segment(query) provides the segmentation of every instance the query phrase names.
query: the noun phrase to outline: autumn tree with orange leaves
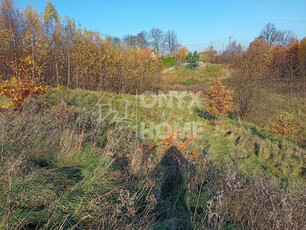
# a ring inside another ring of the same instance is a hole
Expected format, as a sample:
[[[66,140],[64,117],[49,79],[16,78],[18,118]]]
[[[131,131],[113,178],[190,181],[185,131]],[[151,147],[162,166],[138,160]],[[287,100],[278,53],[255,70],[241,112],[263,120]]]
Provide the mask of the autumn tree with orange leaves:
[[[301,76],[303,83],[303,88],[304,96],[306,96],[306,38],[304,38],[300,43],[299,56],[300,68]]]
[[[275,78],[284,77],[284,74],[286,62],[286,57],[287,49],[284,47],[280,45],[278,45],[274,47],[271,52],[272,57],[271,62],[271,75]]]
[[[41,77],[43,70],[41,61],[42,55],[42,47],[44,43],[43,37],[40,32],[42,28],[39,16],[37,10],[33,10],[32,5],[28,5],[25,10],[20,13],[16,10],[15,5],[11,0],[4,0],[0,6],[0,29],[1,33],[0,38],[0,63],[0,70],[3,75],[0,79],[0,96],[4,102],[0,106],[1,110],[5,109],[22,110],[25,102],[31,97],[46,93],[48,89],[41,84]],[[22,24],[23,26],[22,35],[18,29]]]
[[[0,97],[6,98],[8,99],[6,104],[4,105],[0,105],[0,108],[8,108],[21,111],[23,108],[24,103],[28,100],[28,98],[37,96],[45,93],[49,90],[45,87],[44,87],[31,78],[23,78],[19,80],[14,77],[9,80],[2,81],[0,84]]]
[[[0,73],[3,77],[1,81],[10,80],[13,76],[19,81],[24,80],[25,77],[29,77],[37,82],[38,84],[43,83],[51,87],[58,87],[70,89],[80,88],[90,90],[101,90],[119,93],[132,93],[141,92],[147,90],[158,90],[159,82],[162,70],[162,63],[159,57],[155,57],[145,54],[145,43],[137,47],[127,47],[120,41],[115,44],[107,39],[103,39],[100,33],[93,31],[81,28],[71,19],[66,16],[63,20],[58,13],[55,5],[48,1],[42,14],[39,14],[37,9],[30,4],[21,11],[17,11],[17,6],[13,0],[3,0],[0,4]]]
[[[179,63],[181,66],[183,62],[184,63],[187,56],[189,52],[186,47],[181,47],[179,51],[175,54],[176,59]]]
[[[234,109],[233,96],[233,90],[230,89],[223,84],[220,80],[221,79],[217,79],[209,89],[209,91],[205,96],[207,99],[206,105],[206,109],[211,113],[217,115],[221,115],[228,116],[230,111],[231,113]]]

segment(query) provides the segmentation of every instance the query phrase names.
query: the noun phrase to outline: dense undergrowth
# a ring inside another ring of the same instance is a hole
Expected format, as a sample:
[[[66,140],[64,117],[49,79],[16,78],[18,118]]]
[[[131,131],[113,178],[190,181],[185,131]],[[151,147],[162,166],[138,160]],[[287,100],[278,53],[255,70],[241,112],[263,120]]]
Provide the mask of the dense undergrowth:
[[[197,157],[190,159],[182,155],[174,160],[169,159],[169,151],[158,148],[160,141],[155,139],[156,148],[142,148],[150,143],[148,139],[140,140],[136,134],[136,125],[112,124],[110,115],[98,121],[100,115],[97,109],[97,103],[106,103],[112,98],[116,110],[120,113],[124,114],[123,96],[82,90],[72,91],[62,91],[54,90],[37,100],[27,103],[22,112],[3,112],[0,117],[1,189],[0,228],[21,229],[268,229],[302,229],[305,224],[305,151],[293,142],[274,135],[249,123],[243,123],[223,117],[215,120],[202,111],[197,112],[195,108],[183,114],[177,113],[176,109],[159,108],[151,109],[138,108],[139,121],[158,122],[170,119],[177,122],[194,121],[202,122],[205,130],[203,138],[193,142],[187,151],[196,151],[200,153]],[[136,96],[124,95],[125,99],[135,104]],[[130,118],[136,116],[134,109],[130,110]],[[186,103],[191,99],[185,98]],[[161,116],[162,111],[166,116]]]

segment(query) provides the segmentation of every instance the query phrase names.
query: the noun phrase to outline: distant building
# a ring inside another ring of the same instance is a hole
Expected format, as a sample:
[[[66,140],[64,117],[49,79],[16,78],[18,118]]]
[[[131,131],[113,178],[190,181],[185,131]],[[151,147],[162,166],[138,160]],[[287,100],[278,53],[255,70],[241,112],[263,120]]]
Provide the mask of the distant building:
[[[160,54],[156,51],[152,49],[149,48],[147,49],[140,50],[142,51],[145,58],[160,59],[161,59],[161,58]]]

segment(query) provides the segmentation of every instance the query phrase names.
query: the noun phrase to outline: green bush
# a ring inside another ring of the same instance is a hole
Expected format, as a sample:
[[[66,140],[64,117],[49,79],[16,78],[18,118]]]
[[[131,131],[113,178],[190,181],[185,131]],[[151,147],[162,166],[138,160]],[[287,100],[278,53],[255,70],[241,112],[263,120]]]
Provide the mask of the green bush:
[[[162,58],[163,66],[166,67],[171,67],[175,65],[176,63],[176,58],[174,57],[168,57],[166,58]]]

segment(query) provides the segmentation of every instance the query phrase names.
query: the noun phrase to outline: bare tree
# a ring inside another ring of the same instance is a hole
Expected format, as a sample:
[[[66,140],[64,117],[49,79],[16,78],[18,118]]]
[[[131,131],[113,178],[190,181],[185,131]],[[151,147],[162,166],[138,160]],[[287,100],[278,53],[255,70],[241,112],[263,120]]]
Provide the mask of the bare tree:
[[[177,35],[174,30],[168,30],[165,35],[164,40],[164,44],[165,48],[169,53],[172,57],[173,56],[175,52],[179,49],[180,45],[177,38]]]
[[[288,45],[292,38],[294,38],[294,36],[292,32],[290,31],[284,31],[277,29],[273,23],[268,23],[261,31],[260,35],[259,35],[258,39],[264,40],[269,48],[276,46],[277,44],[284,45],[284,46]]]
[[[137,34],[137,47],[140,49],[144,49],[148,47],[149,45],[147,39],[148,36],[147,33],[148,32],[142,31],[141,32]]]
[[[157,51],[158,52],[160,52],[162,48],[164,40],[164,35],[162,31],[163,30],[161,30],[157,28],[152,28],[150,32],[150,38],[151,42],[150,43],[153,49]]]
[[[252,77],[251,78],[252,70],[252,66],[251,68],[248,66],[244,66],[246,67],[241,70],[239,70],[232,73],[232,76],[229,81],[230,84],[234,90],[234,102],[236,103],[238,111],[237,112],[240,119],[243,119],[247,117],[250,113],[250,112],[254,111],[260,99],[260,95],[259,90],[260,92],[260,86],[259,81],[258,81]]]
[[[227,63],[233,63],[235,62],[235,58],[239,55],[243,53],[243,49],[240,43],[236,44],[238,43],[235,41],[230,41],[223,53],[223,55],[222,55],[224,60],[223,61]]]
[[[281,35],[279,43],[283,46],[288,46],[292,39],[294,39],[295,36],[294,35],[291,31],[287,30],[285,31],[281,31]]]
[[[278,31],[274,24],[270,23],[268,23],[261,31],[261,32],[258,38],[265,41],[268,47],[270,48],[274,46],[279,42],[280,38],[281,35],[279,29]]]
[[[108,41],[114,46],[117,46],[121,44],[121,40],[117,37],[108,36],[106,39]]]
[[[137,45],[137,36],[131,35],[127,34],[129,35],[126,35],[123,37],[123,41],[126,46],[131,47],[136,47]]]

